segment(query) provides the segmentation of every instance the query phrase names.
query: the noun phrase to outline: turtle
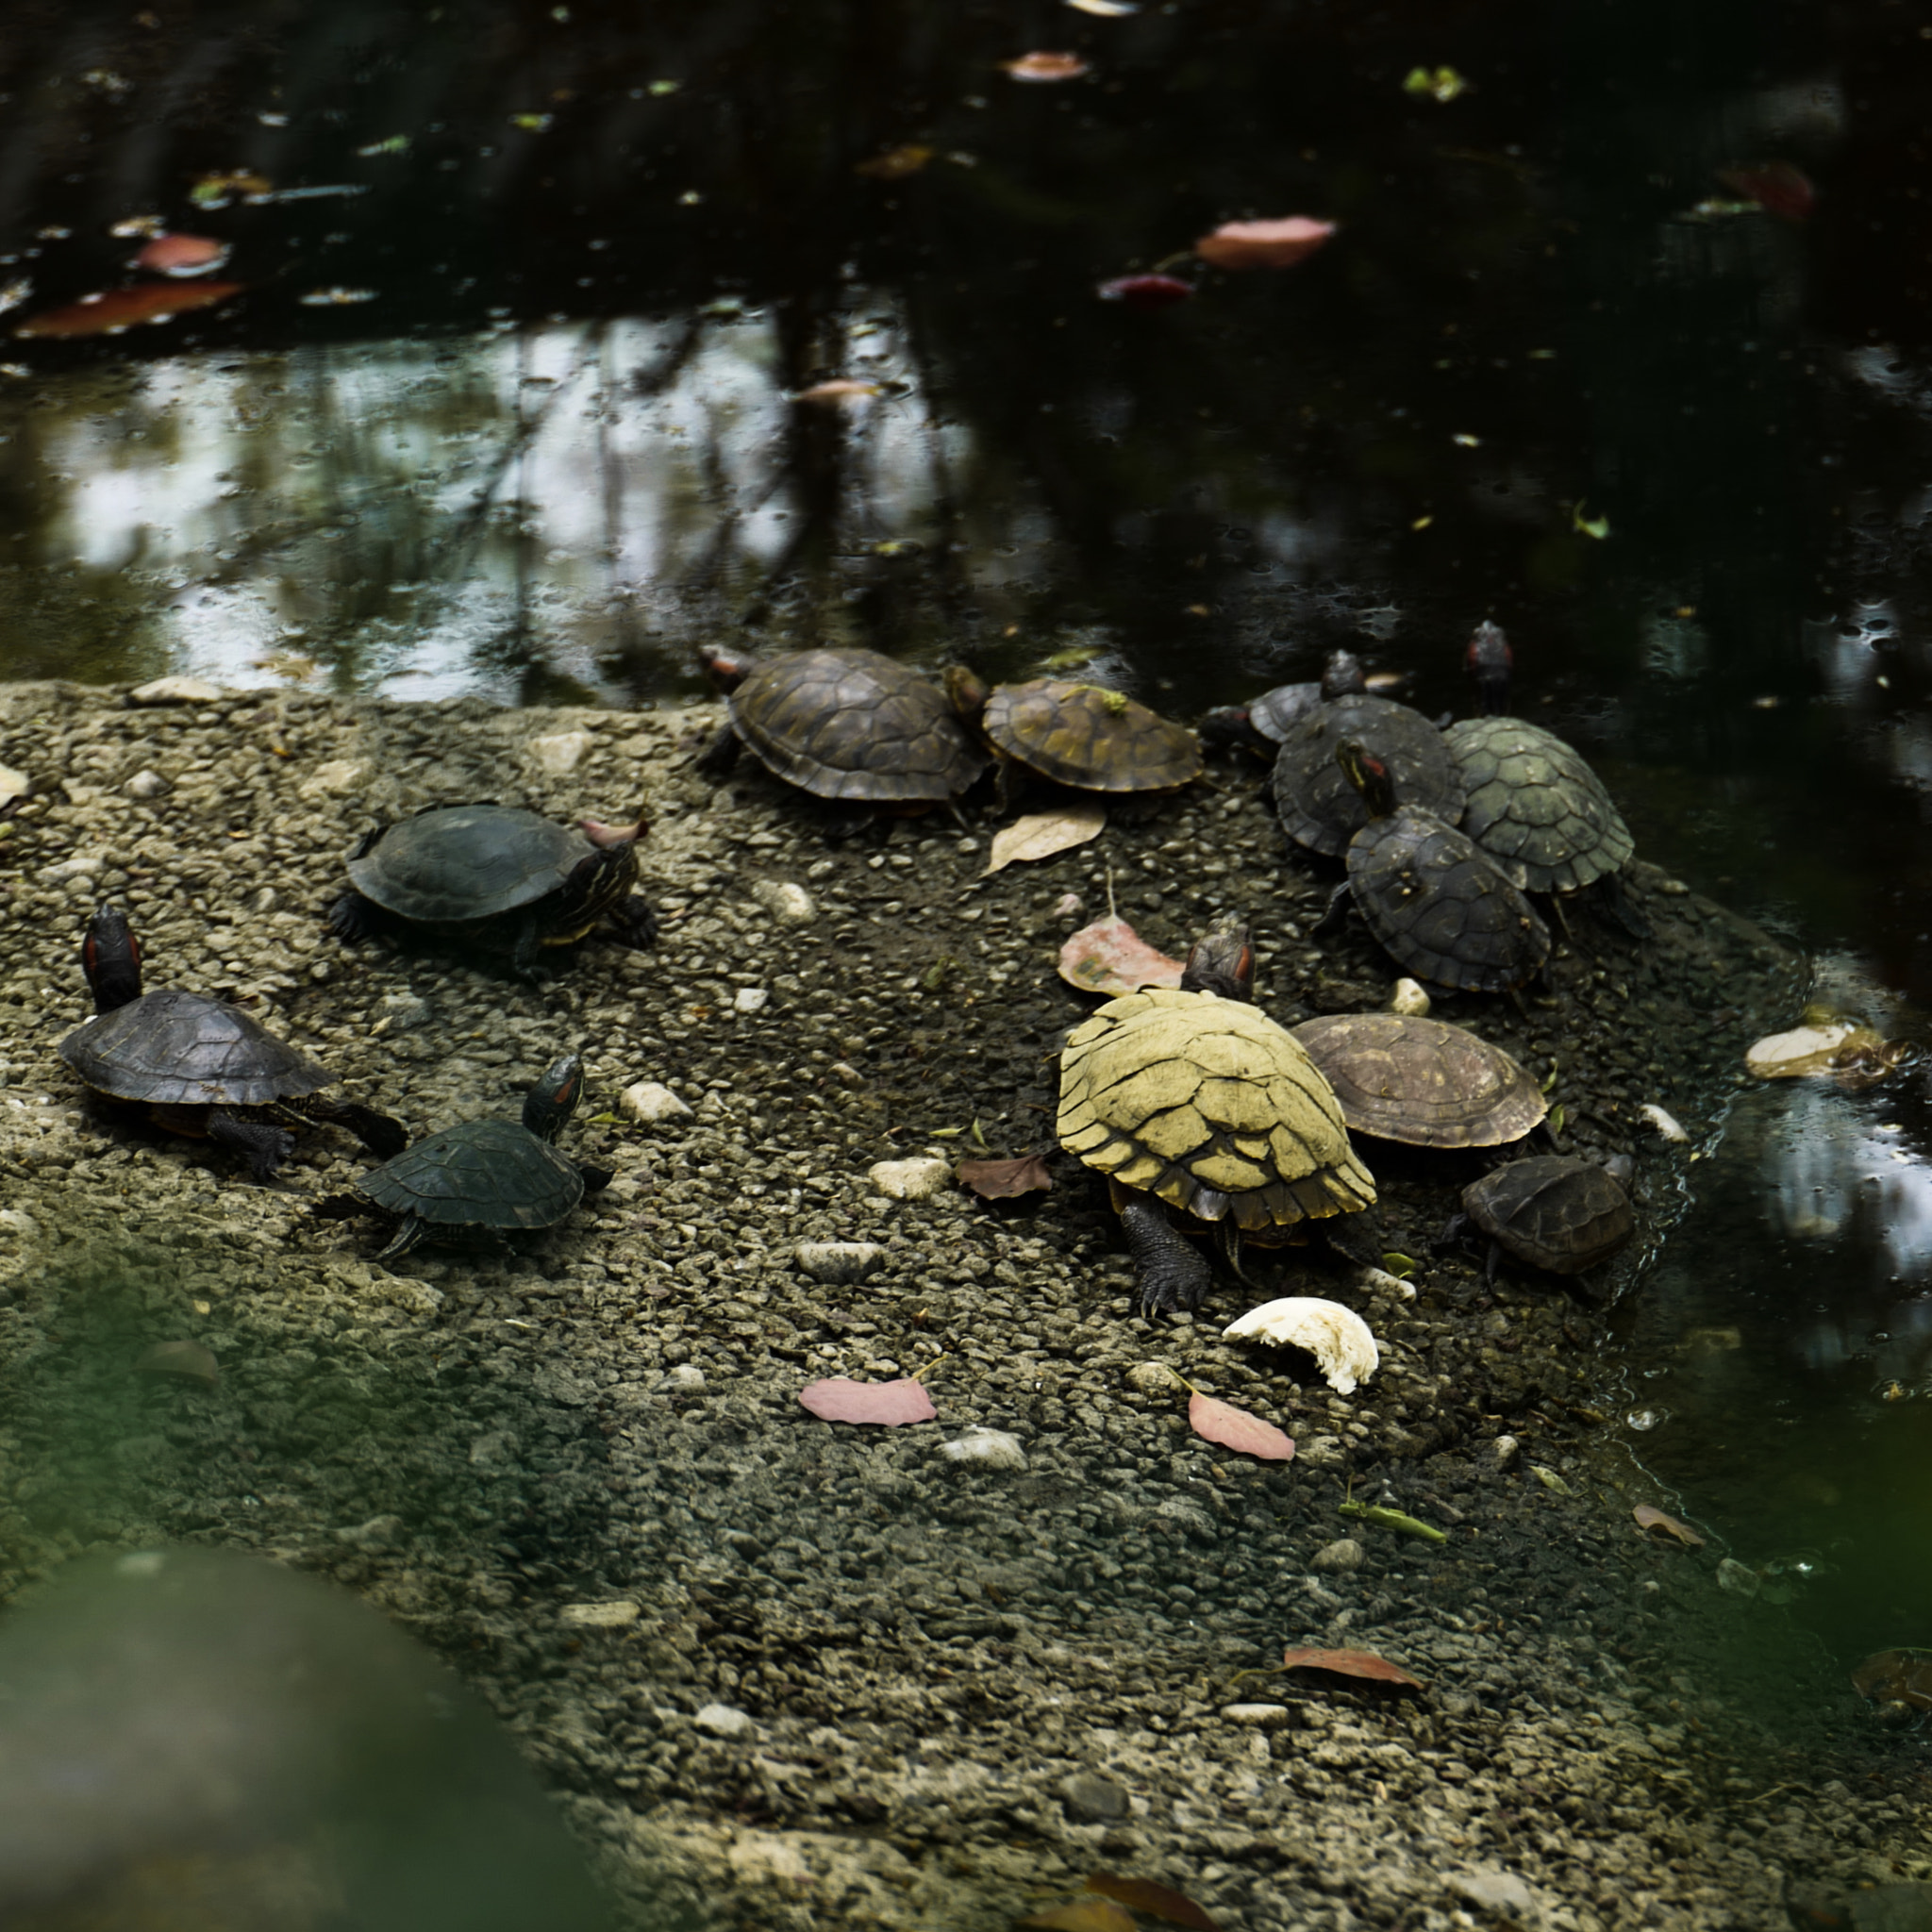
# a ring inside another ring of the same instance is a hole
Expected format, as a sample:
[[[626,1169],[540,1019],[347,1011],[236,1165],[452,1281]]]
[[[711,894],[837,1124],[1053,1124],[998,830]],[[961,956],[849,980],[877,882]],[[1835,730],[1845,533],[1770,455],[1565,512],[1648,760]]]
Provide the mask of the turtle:
[[[425,1240],[471,1244],[501,1239],[508,1232],[546,1228],[562,1220],[588,1192],[603,1189],[613,1176],[606,1170],[572,1162],[554,1144],[576,1107],[583,1087],[583,1057],[571,1053],[557,1060],[526,1092],[520,1123],[498,1119],[462,1120],[408,1146],[364,1175],[353,1191],[318,1200],[310,1211],[321,1219],[343,1219],[371,1213],[392,1224],[391,1240],[374,1258],[388,1263]]]
[[[142,950],[125,915],[113,903],[104,903],[91,920],[80,955],[97,1016],[60,1041],[57,1051],[91,1089],[113,1100],[144,1104],[156,1124],[183,1136],[211,1139],[244,1154],[256,1182],[270,1182],[293,1149],[291,1128],[310,1122],[341,1125],[379,1157],[399,1153],[408,1139],[401,1123],[358,1103],[336,1101],[319,1095],[339,1077],[230,1003],[184,990],[142,991]]]
[[[744,746],[776,777],[818,798],[887,808],[916,808],[958,800],[984,772],[989,759],[939,687],[881,653],[864,649],[815,649],[762,662],[709,645],[698,653],[707,673],[727,694],[727,723],[698,758],[699,769],[715,777],[727,774]]]
[[[1407,973],[1452,990],[1491,992],[1516,989],[1544,969],[1552,949],[1551,933],[1523,892],[1462,833],[1424,808],[1398,801],[1388,766],[1356,741],[1345,741],[1335,753],[1338,764],[1361,798],[1368,820],[1348,844],[1346,887],[1339,888],[1324,924],[1338,916],[1349,893],[1375,938]]]
[[[1498,1166],[1462,1191],[1462,1209],[1468,1221],[1491,1240],[1485,1275],[1493,1281],[1500,1247],[1535,1267],[1561,1274],[1578,1274],[1611,1257],[1631,1239],[1635,1224],[1628,1194],[1603,1166],[1576,1158],[1546,1156],[1515,1160]],[[1447,1235],[1453,1238],[1457,1226],[1453,1222]]]
[[[1244,705],[1218,707],[1203,715],[1195,727],[1202,743],[1216,749],[1239,748],[1272,758],[1296,724],[1315,711],[1324,702],[1367,691],[1365,674],[1359,659],[1351,652],[1337,648],[1327,658],[1321,680],[1277,685]]]
[[[1352,1132],[1427,1148],[1491,1147],[1522,1140],[1544,1120],[1548,1108],[1539,1086],[1510,1055],[1465,1028],[1424,1017],[1381,1012],[1324,1014],[1290,1029],[1333,1088]]]
[[[1487,620],[1477,625],[1465,648],[1464,668],[1476,683],[1484,715],[1501,715],[1507,710],[1513,670],[1513,652],[1504,630],[1494,623]]]
[[[1348,850],[1351,839],[1369,821],[1366,806],[1338,764],[1338,747],[1355,741],[1389,770],[1402,798],[1453,824],[1462,816],[1464,796],[1441,730],[1410,707],[1368,693],[1346,695],[1326,703],[1291,727],[1276,757],[1271,781],[1276,809],[1285,829],[1299,844],[1326,858],[1340,858]]]
[[[1139,1307],[1144,1315],[1199,1307],[1212,1282],[1208,1264],[1172,1224],[1169,1208],[1213,1230],[1229,1265],[1239,1276],[1241,1238],[1283,1241],[1302,1223],[1362,1209],[1375,1201],[1374,1180],[1351,1147],[1342,1110],[1327,1082],[1289,1032],[1250,1005],[1254,957],[1245,924],[1232,918],[1211,928],[1192,948],[1179,988],[1152,988],[1108,1002],[1073,1031],[1061,1054],[1058,1126],[1061,1145],[1106,1177],[1136,1265]]]
[[[1115,795],[1174,791],[1200,777],[1203,768],[1200,745],[1193,733],[1109,687],[1050,677],[994,687],[991,691],[966,668],[954,665],[947,673],[947,689],[961,716],[977,723],[998,761],[998,796],[1003,807],[1011,803],[1025,774],[1074,789]]]
[[[491,802],[426,807],[409,818],[375,827],[344,856],[352,887],[332,904],[326,919],[335,935],[351,944],[377,931],[416,931],[508,956],[511,969],[527,981],[541,977],[541,952],[577,941],[603,919],[622,944],[644,948],[656,940],[657,919],[647,901],[629,891],[638,877],[637,843],[648,826],[641,810],[635,824],[612,827],[586,819],[574,830],[528,810]]]

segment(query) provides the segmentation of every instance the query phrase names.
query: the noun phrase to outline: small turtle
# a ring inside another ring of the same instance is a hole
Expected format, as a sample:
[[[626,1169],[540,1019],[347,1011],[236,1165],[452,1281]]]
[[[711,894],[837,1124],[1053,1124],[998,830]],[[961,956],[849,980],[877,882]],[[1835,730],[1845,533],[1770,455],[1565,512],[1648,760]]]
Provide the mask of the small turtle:
[[[1277,812],[1286,830],[1298,843],[1324,857],[1340,858],[1369,817],[1366,807],[1338,764],[1338,749],[1346,742],[1358,743],[1389,771],[1402,799],[1454,824],[1461,816],[1465,800],[1441,730],[1408,706],[1363,692],[1327,702],[1291,727],[1276,758],[1271,781]]]
[[[1366,676],[1358,658],[1344,649],[1336,649],[1327,658],[1321,680],[1277,685],[1244,705],[1219,707],[1203,715],[1195,727],[1203,744],[1217,749],[1242,749],[1272,758],[1297,723],[1311,715],[1324,702],[1367,691]]]
[[[939,687],[884,655],[865,649],[812,650],[764,662],[708,645],[697,654],[708,674],[727,694],[728,723],[699,757],[699,768],[714,777],[729,772],[742,745],[779,778],[819,798],[890,808],[949,803],[963,794],[986,768],[987,758]]]
[[[507,956],[513,970],[525,980],[541,977],[542,950],[573,943],[603,919],[622,944],[642,948],[656,940],[657,919],[646,900],[629,891],[638,877],[637,843],[647,827],[641,813],[634,825],[614,827],[585,819],[575,831],[527,810],[487,802],[425,808],[411,818],[375,828],[344,857],[352,887],[330,907],[327,923],[339,938],[351,944],[379,930],[421,932]]]
[[[1199,742],[1192,733],[1120,692],[1099,685],[1048,677],[987,690],[972,673],[958,665],[947,673],[947,689],[961,716],[977,721],[998,761],[999,800],[1003,808],[1013,801],[1022,774],[1033,774],[1072,789],[1119,794],[1167,791],[1192,782],[1204,770]]]
[[[1522,892],[1468,838],[1424,807],[1400,803],[1387,766],[1351,741],[1337,749],[1337,762],[1360,797],[1368,819],[1347,846],[1347,888],[1338,890],[1327,919],[1338,916],[1348,891],[1377,940],[1404,970],[1424,980],[1456,990],[1493,993],[1519,987],[1543,969],[1552,950],[1551,933]]]
[[[1510,1055],[1465,1028],[1422,1017],[1378,1012],[1324,1015],[1290,1029],[1334,1089],[1351,1131],[1411,1145],[1435,1148],[1489,1147],[1520,1141],[1544,1121],[1548,1106],[1537,1084]]]
[[[1254,958],[1245,925],[1229,920],[1193,946],[1179,989],[1150,989],[1107,1003],[1073,1032],[1061,1056],[1058,1130],[1062,1145],[1106,1177],[1135,1262],[1141,1312],[1194,1308],[1211,1285],[1210,1268],[1169,1220],[1169,1206],[1210,1228],[1238,1275],[1241,1237],[1280,1241],[1302,1222],[1364,1209],[1376,1198],[1374,1180],[1350,1145],[1341,1109],[1327,1083],[1291,1035],[1250,1006]]]
[[[1578,1274],[1607,1258],[1630,1241],[1635,1224],[1628,1195],[1602,1166],[1572,1157],[1538,1157],[1502,1164],[1463,1190],[1463,1215],[1491,1241],[1485,1275],[1493,1281],[1500,1247],[1531,1265],[1559,1274]]]
[[[564,1219],[586,1193],[609,1185],[609,1172],[567,1160],[553,1144],[576,1108],[583,1085],[583,1058],[575,1053],[557,1060],[526,1093],[520,1123],[492,1119],[461,1121],[409,1145],[366,1174],[352,1192],[318,1200],[310,1211],[320,1218],[343,1219],[372,1213],[392,1224],[392,1238],[375,1258],[387,1263],[425,1240],[472,1244],[501,1239],[508,1232],[546,1228]]]
[[[401,1124],[363,1105],[317,1097],[338,1076],[271,1032],[235,1005],[179,989],[142,992],[142,950],[124,914],[112,904],[103,904],[89,924],[81,957],[98,1016],[59,1041],[58,1052],[92,1090],[115,1100],[145,1104],[155,1123],[179,1135],[212,1139],[245,1154],[256,1181],[270,1181],[292,1150],[291,1127],[316,1122],[341,1125],[379,1157],[394,1154],[407,1143]]]

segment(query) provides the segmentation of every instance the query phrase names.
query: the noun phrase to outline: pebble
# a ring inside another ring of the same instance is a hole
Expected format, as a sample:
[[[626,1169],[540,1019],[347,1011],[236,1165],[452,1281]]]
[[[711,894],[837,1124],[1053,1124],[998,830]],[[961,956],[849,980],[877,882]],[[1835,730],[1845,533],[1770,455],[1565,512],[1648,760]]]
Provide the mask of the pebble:
[[[706,1375],[695,1364],[686,1362],[677,1364],[669,1370],[657,1385],[658,1392],[691,1395],[704,1392],[708,1386]]]
[[[219,702],[229,694],[207,680],[186,675],[169,675],[151,681],[128,692],[129,703],[139,706],[195,705]]]
[[[876,1190],[891,1198],[904,1200],[921,1200],[932,1197],[947,1185],[951,1177],[951,1163],[939,1158],[922,1157],[876,1163],[868,1170],[868,1178]]]
[[[413,1030],[426,1024],[432,1017],[432,1009],[426,1001],[412,991],[403,991],[385,994],[379,1004],[381,1017],[387,1020],[392,1032]]]
[[[0,807],[9,803],[14,799],[26,796],[30,791],[31,781],[26,774],[4,765],[0,765]]]
[[[1506,1470],[1513,1466],[1520,1453],[1520,1443],[1516,1438],[1506,1434],[1496,1438],[1491,1445],[1490,1454],[1498,1469]]]
[[[758,878],[751,881],[749,890],[755,902],[783,924],[801,925],[812,923],[818,916],[816,904],[806,888],[793,882]]]
[[[695,1726],[720,1738],[732,1739],[744,1737],[754,1733],[757,1727],[754,1720],[741,1708],[713,1702],[703,1707],[694,1714],[692,1722]]]
[[[1342,1538],[1324,1545],[1309,1560],[1311,1569],[1331,1572],[1350,1572],[1359,1568],[1365,1559],[1365,1547],[1354,1538]]]
[[[762,1011],[769,1003],[771,995],[769,990],[761,987],[741,987],[736,991],[733,1001],[733,1010],[740,1015],[753,1015]]]
[[[691,1116],[693,1110],[668,1087],[657,1082],[641,1081],[625,1090],[620,1104],[629,1117],[644,1124],[657,1124],[681,1117]]]
[[[44,868],[37,875],[42,883],[55,884],[64,883],[92,874],[105,868],[108,862],[102,854],[77,854],[64,860]]]
[[[348,796],[362,786],[371,772],[367,761],[357,759],[335,759],[317,766],[297,787],[297,797],[308,799],[335,796]]]
[[[1666,1141],[1675,1144],[1689,1143],[1690,1135],[1667,1109],[1652,1102],[1639,1108],[1640,1117],[1653,1127]]]
[[[1482,1909],[1524,1923],[1539,1913],[1536,1894],[1519,1875],[1496,1867],[1481,1867],[1471,1873],[1447,1874],[1445,1883],[1459,1898]]]
[[[1389,1004],[1389,1010],[1400,1015],[1424,1018],[1429,1014],[1432,1005],[1430,996],[1418,981],[1408,977],[1402,977],[1395,982]]]
[[[337,1542],[372,1552],[389,1551],[401,1547],[408,1541],[407,1527],[400,1515],[383,1514],[370,1519],[358,1525],[339,1529],[334,1533]]]
[[[794,1253],[799,1269],[818,1282],[836,1285],[850,1285],[863,1280],[875,1272],[886,1257],[886,1249],[878,1243],[858,1241],[801,1242]]]
[[[942,1444],[942,1452],[950,1460],[960,1463],[976,1463],[989,1468],[1009,1470],[1024,1469],[1027,1460],[1023,1444],[1017,1437],[1009,1433],[983,1425],[970,1425],[962,1436]]]
[[[551,776],[566,776],[574,773],[594,747],[595,739],[589,731],[573,730],[532,738],[526,741],[525,750],[539,768]]]
[[[1127,1371],[1126,1379],[1130,1386],[1143,1393],[1161,1394],[1184,1387],[1178,1375],[1164,1363],[1148,1361],[1136,1364]]]
[[[1128,1794],[1123,1787],[1094,1773],[1077,1773],[1065,1779],[1060,1786],[1060,1793],[1067,1815],[1078,1823],[1106,1823],[1124,1818],[1128,1812]]]
[[[1292,1712],[1289,1706],[1271,1703],[1237,1703],[1223,1707],[1222,1715],[1228,1723],[1263,1729],[1281,1728],[1291,1722]]]
[[[144,1374],[195,1383],[212,1389],[220,1380],[216,1357],[203,1345],[188,1341],[174,1341],[156,1343],[143,1354],[137,1366]]]
[[[638,1622],[641,1612],[637,1603],[626,1600],[581,1603],[563,1606],[558,1620],[566,1626],[610,1629],[625,1627]]]

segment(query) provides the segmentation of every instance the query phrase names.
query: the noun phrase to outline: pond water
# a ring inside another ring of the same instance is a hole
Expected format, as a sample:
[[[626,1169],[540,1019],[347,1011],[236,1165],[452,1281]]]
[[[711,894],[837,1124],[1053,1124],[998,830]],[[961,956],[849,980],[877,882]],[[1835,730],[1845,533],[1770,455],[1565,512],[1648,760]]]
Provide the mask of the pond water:
[[[1901,1032],[1932,998],[1928,586],[1932,482],[1921,25],[1902,6],[1738,8],[1648,0],[1374,9],[1155,0],[1113,20],[1062,8],[178,6],[26,5],[0,58],[0,267],[16,323],[126,282],[138,221],[230,242],[231,300],[112,338],[16,337],[0,378],[0,675],[108,680],[191,670],[225,682],[643,706],[693,692],[698,641],[844,641],[1002,673],[1063,651],[1179,716],[1314,670],[1345,642],[1431,711],[1466,706],[1459,642],[1483,616],[1510,629],[1524,708],[1582,744],[1621,797],[1649,858],[1835,962],[1835,985]],[[1604,1369],[1645,1428],[1643,1458],[1746,1563],[1786,1565],[1797,1614],[1846,1660],[1882,1643],[1925,1641],[1932,1384],[1932,1133],[1921,1073],[1855,1094],[1808,1082],[1750,1091],[1689,1174],[1690,1208]],[[1232,274],[1174,258],[1220,221],[1299,213],[1337,223],[1334,240],[1296,268]],[[1158,313],[1098,299],[1099,282],[1167,263],[1197,286]],[[1058,85],[1016,81],[999,64],[1036,47],[1076,53],[1088,71]],[[840,378],[867,393],[793,400]]]

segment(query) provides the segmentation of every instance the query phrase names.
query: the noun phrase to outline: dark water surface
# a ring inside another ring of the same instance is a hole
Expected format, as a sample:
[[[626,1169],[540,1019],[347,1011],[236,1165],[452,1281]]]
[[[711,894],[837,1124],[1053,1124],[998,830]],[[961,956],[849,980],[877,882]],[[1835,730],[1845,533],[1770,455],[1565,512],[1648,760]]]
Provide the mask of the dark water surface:
[[[845,641],[1007,672],[1064,651],[1180,715],[1314,670],[1339,642],[1402,673],[1425,709],[1463,706],[1458,641],[1490,615],[1517,640],[1523,708],[1573,736],[1601,763],[1651,857],[1786,935],[1832,955],[1866,1007],[1932,1006],[1928,551],[1932,551],[1932,225],[1924,127],[1932,33],[1903,5],[1739,7],[1644,0],[1375,8],[1153,0],[1121,20],[1047,5],[573,5],[13,7],[0,59],[0,268],[20,320],[125,282],[137,217],[232,242],[223,307],[100,341],[12,340],[0,383],[0,675],[109,680],[189,669],[223,681],[641,704],[691,692],[697,641]],[[1626,1330],[1641,1457],[1748,1565],[1787,1564],[1795,1610],[1849,1659],[1880,1642],[1932,1641],[1932,1127],[1921,1072],[1857,1096],[1811,1083],[1753,1091],[1689,1182],[1695,1201]],[[1166,260],[1223,220],[1298,213],[1341,225],[1329,246],[1291,271],[1230,274],[1178,263],[1198,293],[1157,314],[1097,300],[1097,282]],[[1815,206],[1753,207],[1722,175],[1779,163],[1802,175]],[[1091,71],[1060,86],[1018,83],[997,64],[1036,48],[1078,52]],[[788,398],[841,376],[880,392],[833,405]],[[1446,102],[1403,87],[1417,65],[1466,79]],[[897,175],[865,165],[912,145],[930,156]]]

